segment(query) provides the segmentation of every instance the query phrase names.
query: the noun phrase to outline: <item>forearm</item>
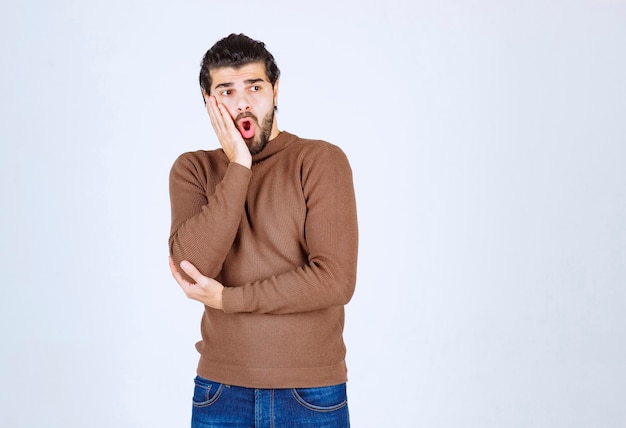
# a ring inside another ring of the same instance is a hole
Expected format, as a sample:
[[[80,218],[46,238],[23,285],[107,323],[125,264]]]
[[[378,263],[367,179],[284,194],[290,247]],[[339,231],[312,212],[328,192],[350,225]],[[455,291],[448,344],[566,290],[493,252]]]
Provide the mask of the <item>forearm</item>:
[[[186,260],[197,266],[200,271],[207,276],[214,277],[218,274],[236,234],[237,225],[227,221],[214,222],[212,219],[219,217],[221,210],[212,207],[217,204],[208,203],[199,214],[191,218],[180,226],[169,239],[170,254],[176,263]]]
[[[250,178],[250,171],[238,165],[229,165],[220,182],[212,188],[211,179],[199,173],[198,168],[183,161],[175,163],[170,176],[170,192],[172,207],[172,227],[169,242],[170,254],[177,265],[183,260],[188,260],[193,264],[205,275],[212,278],[218,274],[234,240],[244,208],[248,185]]]
[[[337,263],[314,262],[308,265],[264,280],[246,284],[239,287],[226,287],[223,291],[223,303],[224,311],[228,313],[246,312],[274,314],[282,314],[308,312],[347,304],[353,295],[356,281],[356,250],[351,260]]]
[[[358,246],[358,230],[355,198],[350,167],[344,154],[337,150],[328,150],[303,166],[302,178],[304,198],[307,202],[307,211],[304,232],[307,256],[300,265],[261,280],[244,284],[224,284],[224,311],[229,312],[251,312],[281,314],[311,311],[339,305],[345,305],[350,299],[355,289]]]

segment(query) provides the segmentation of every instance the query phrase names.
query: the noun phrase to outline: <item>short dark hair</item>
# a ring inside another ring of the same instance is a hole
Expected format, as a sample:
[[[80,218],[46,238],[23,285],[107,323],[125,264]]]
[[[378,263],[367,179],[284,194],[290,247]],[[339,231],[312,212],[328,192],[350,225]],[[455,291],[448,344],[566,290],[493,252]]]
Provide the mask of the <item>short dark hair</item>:
[[[210,71],[217,68],[228,67],[239,68],[247,64],[260,62],[264,63],[268,80],[274,86],[280,75],[280,71],[273,56],[265,47],[264,43],[253,39],[243,34],[235,34],[233,33],[217,42],[207,51],[202,60],[199,78],[201,88],[209,95],[212,82],[210,74]]]

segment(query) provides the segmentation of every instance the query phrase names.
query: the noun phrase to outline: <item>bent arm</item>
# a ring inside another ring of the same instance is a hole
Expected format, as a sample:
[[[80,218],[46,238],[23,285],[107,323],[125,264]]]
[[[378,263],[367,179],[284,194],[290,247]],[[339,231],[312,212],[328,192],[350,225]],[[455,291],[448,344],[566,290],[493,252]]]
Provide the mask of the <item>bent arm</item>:
[[[304,163],[302,174],[302,186],[307,205],[307,213],[305,225],[305,239],[308,250],[308,260],[304,265],[260,281],[253,282],[237,287],[226,287],[223,292],[224,311],[228,313],[245,312],[280,314],[304,312],[322,309],[334,306],[345,305],[352,297],[356,281],[358,242],[358,234],[356,205],[351,170],[347,159],[341,150],[335,147],[325,151],[319,156]]]
[[[174,164],[170,173],[170,194],[172,214],[172,222],[169,243],[170,254],[177,267],[181,261],[188,260],[204,275],[213,278],[218,274],[235,237],[244,209],[246,196],[251,174],[250,170],[236,163],[218,162],[203,162],[200,157],[207,155],[202,152],[181,155]]]

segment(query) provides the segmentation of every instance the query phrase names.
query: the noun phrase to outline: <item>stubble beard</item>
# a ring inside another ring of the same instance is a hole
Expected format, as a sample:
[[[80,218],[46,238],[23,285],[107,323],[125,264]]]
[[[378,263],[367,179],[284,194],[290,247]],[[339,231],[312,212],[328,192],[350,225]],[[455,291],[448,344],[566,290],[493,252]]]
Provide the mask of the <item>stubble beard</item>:
[[[257,131],[253,137],[249,139],[244,139],[252,156],[261,153],[267,145],[269,141],[272,129],[274,118],[274,109],[272,109],[263,119],[261,123],[258,123],[257,117],[253,117],[259,126]]]

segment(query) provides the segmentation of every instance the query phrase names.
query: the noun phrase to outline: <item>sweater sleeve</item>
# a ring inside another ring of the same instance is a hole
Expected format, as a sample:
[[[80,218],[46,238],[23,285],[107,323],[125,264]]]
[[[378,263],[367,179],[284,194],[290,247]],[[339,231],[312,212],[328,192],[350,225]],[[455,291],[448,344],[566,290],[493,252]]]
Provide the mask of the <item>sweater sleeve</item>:
[[[292,270],[241,286],[225,288],[223,295],[224,311],[228,313],[249,312],[257,313],[284,314],[313,311],[346,304],[353,296],[356,280],[358,237],[356,205],[351,168],[345,155],[337,146],[331,146],[312,159],[304,159],[302,170],[302,187],[307,206],[307,212],[304,231],[308,254],[307,263]]]
[[[228,164],[222,178],[217,171],[217,165],[200,161],[198,153],[182,154],[174,164],[170,173],[170,193],[172,220],[169,242],[170,255],[178,266],[182,260],[188,260],[206,276],[213,278],[218,274],[235,238],[244,208],[247,191],[251,176],[250,170],[235,163]]]

